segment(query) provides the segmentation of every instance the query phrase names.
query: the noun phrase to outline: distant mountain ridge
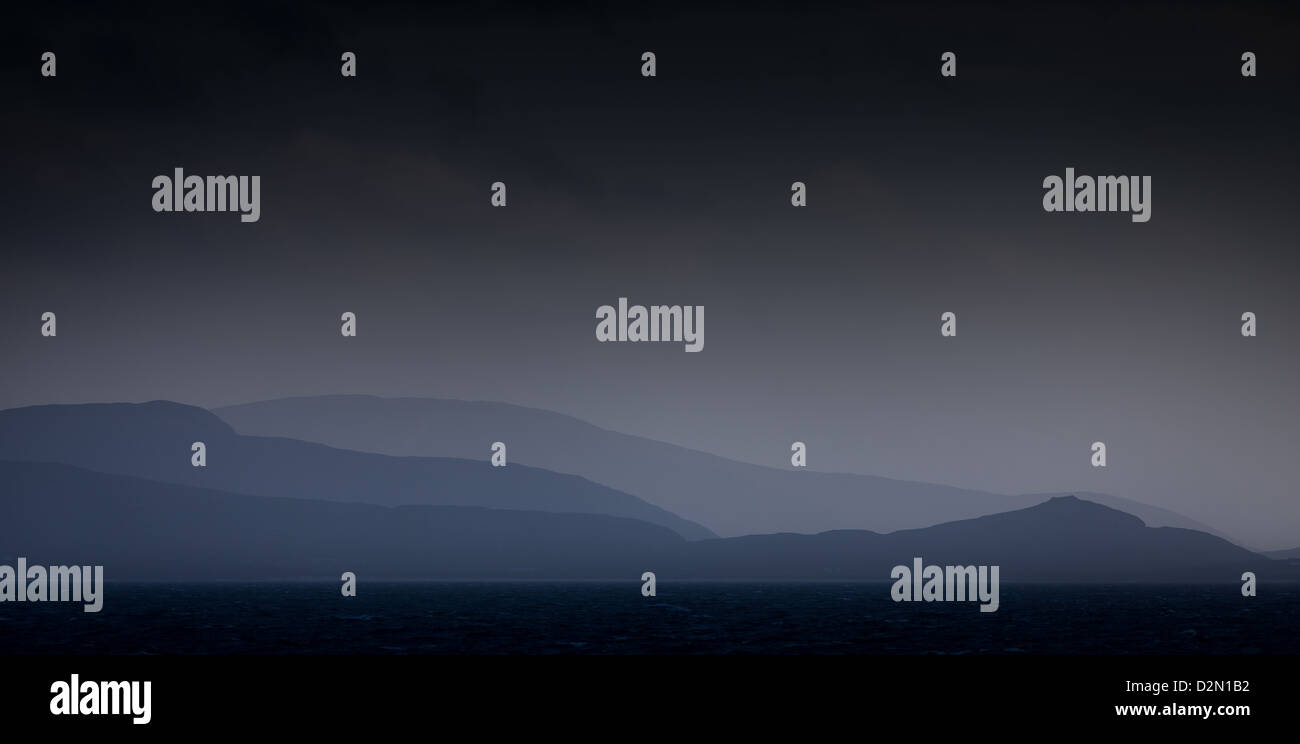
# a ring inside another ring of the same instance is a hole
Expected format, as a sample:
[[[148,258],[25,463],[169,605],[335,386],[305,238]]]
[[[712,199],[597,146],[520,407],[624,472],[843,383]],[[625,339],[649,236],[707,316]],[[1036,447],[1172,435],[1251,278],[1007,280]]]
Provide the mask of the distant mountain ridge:
[[[246,495],[85,470],[61,464],[0,462],[0,563],[12,563],[16,556],[27,557],[30,565],[104,565],[106,580],[172,581],[337,579],[346,570],[366,579],[552,578],[626,575],[642,562],[640,556],[686,540],[670,529],[638,520],[600,515],[501,510],[467,506],[394,506]]]
[[[1072,496],[1062,496],[1024,509],[885,534],[844,529],[813,535],[764,535],[701,542],[689,548],[696,559],[689,574],[694,578],[752,578],[795,579],[816,576],[826,579],[866,580],[887,576],[890,568],[916,556],[936,565],[999,565],[1002,580],[1076,583],[1117,582],[1239,582],[1242,571],[1256,571],[1260,578],[1295,580],[1300,572],[1288,570],[1261,556],[1208,533],[1172,527],[1149,527],[1133,515]],[[737,558],[725,543],[742,540],[751,554],[764,556],[768,564],[761,569],[731,562]],[[700,560],[699,556],[715,552],[712,560]]]
[[[31,564],[104,565],[106,579],[178,581],[315,579],[338,581],[343,571],[353,571],[360,580],[407,579],[592,579],[626,581],[634,592],[643,571],[655,571],[660,582],[697,579],[888,581],[891,567],[921,557],[930,565],[1000,565],[1001,581],[1104,582],[1237,582],[1243,570],[1256,571],[1261,581],[1300,579],[1300,564],[1266,559],[1214,536],[1190,530],[1146,527],[1137,517],[1069,496],[1012,512],[889,534],[844,529],[815,535],[777,534],[689,541],[665,527],[622,517],[453,506],[389,506],[247,495],[96,472],[55,463],[0,462],[0,563],[22,556]]]
[[[489,441],[506,441],[513,461],[577,475],[634,495],[726,536],[783,532],[814,533],[848,527],[887,532],[1029,507],[1054,494],[1002,494],[873,476],[784,469],[743,463],[671,444],[607,430],[563,414],[509,404],[438,399],[339,395],[289,398],[218,408],[214,412],[241,433],[283,436],[354,450],[405,456],[483,457]],[[1184,527],[1218,534],[1213,529],[1170,511],[1105,494],[1088,494],[1086,498],[1136,515],[1151,525]]]
[[[162,401],[140,404],[99,404],[38,406],[0,411],[0,459],[14,461],[57,462],[96,471],[245,494],[393,505],[459,505],[622,516],[663,525],[693,540],[711,537],[713,532],[638,498],[573,475],[556,473],[515,463],[494,469],[488,461],[488,442],[478,459],[399,457],[337,449],[321,444],[282,438],[239,435],[225,422],[205,409]],[[195,440],[206,443],[207,467],[192,467],[190,447]]]

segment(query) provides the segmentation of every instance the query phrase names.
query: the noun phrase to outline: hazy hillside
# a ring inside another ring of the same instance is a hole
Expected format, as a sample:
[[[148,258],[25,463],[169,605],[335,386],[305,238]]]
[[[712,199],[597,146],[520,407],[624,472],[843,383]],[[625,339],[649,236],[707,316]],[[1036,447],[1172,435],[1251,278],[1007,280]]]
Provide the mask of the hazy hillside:
[[[690,564],[681,566],[684,574],[697,578],[810,578],[860,580],[884,579],[894,565],[909,564],[913,556],[921,556],[928,565],[998,565],[1003,581],[1102,582],[1236,582],[1243,571],[1255,571],[1260,579],[1300,579],[1300,572],[1287,570],[1270,560],[1203,532],[1169,527],[1149,528],[1134,516],[1068,495],[1016,511],[886,534],[848,530],[809,535],[763,535],[701,542],[689,546]]]
[[[57,464],[2,462],[0,474],[0,561],[11,565],[17,556],[27,557],[30,564],[103,565],[109,580],[249,580],[303,578],[336,579],[345,570],[366,578],[487,578],[638,577],[646,557],[685,540],[669,529],[636,520],[588,514],[565,514],[452,506],[385,506],[243,495],[93,472]]]
[[[856,528],[887,532],[1026,507],[1057,494],[1000,494],[862,475],[809,472],[747,464],[666,443],[606,430],[558,413],[499,403],[428,399],[390,399],[367,396],[326,396],[281,399],[216,409],[216,413],[241,433],[296,438],[348,449],[397,455],[483,458],[491,441],[506,441],[513,461],[581,476],[631,494],[727,536],[776,532],[814,533],[833,529]],[[1130,513],[1155,526],[1177,526],[1213,532],[1210,528],[1170,511],[1101,493],[1086,497]]]
[[[891,568],[920,556],[928,563],[1000,565],[1002,581],[1118,582],[1122,581],[1235,582],[1245,570],[1256,571],[1261,580],[1300,578],[1300,568],[1258,556],[1208,534],[1174,528],[1149,528],[1130,515],[1078,499],[1062,498],[1014,512],[888,534],[846,530],[810,535],[782,534],[688,541],[664,527],[621,517],[445,506],[386,506],[244,495],[95,472],[57,464],[0,462],[0,559],[28,558],[33,564],[103,564],[109,579],[191,580],[315,578],[336,580],[346,570],[368,579],[451,579],[518,578],[639,580],[642,571],[655,571],[661,581],[696,579],[888,581]]]
[[[693,540],[712,536],[711,532],[636,497],[579,477],[513,463],[503,468],[493,468],[487,459],[489,441],[476,459],[396,457],[337,449],[320,444],[280,438],[240,436],[213,414],[203,409],[168,402],[42,406],[0,411],[0,460],[58,462],[98,471],[247,494],[394,505],[457,505],[625,516],[666,526]],[[191,443],[202,440],[207,448],[207,467],[191,466]]]

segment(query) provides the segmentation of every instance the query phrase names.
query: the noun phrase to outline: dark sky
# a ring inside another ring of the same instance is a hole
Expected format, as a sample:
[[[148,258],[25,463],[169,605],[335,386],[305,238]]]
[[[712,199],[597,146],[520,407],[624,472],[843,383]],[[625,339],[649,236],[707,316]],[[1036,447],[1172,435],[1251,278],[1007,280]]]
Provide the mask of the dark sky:
[[[500,400],[562,411],[610,427],[759,463],[787,466],[791,440],[809,443],[809,466],[1007,491],[1101,490],[1178,510],[1262,549],[1300,546],[1297,247],[1300,15],[1293,4],[779,4],[547,3],[545,10],[503,1],[430,8],[367,4],[365,11],[258,3],[107,11],[94,5],[14,9],[2,34],[0,404],[167,399],[210,406],[292,395],[345,392]],[[705,351],[687,355],[678,344],[597,344],[594,310],[623,296],[642,303],[705,305]],[[1123,214],[1045,214],[1041,180],[1068,167],[1093,175],[1151,175],[1152,221],[1135,225]],[[150,181],[178,166],[196,175],[261,175],[261,222],[244,225],[235,214],[154,214]],[[1109,468],[1088,466],[1092,441],[1108,443]],[[40,53],[58,53],[58,78],[39,77]],[[958,338],[939,337],[941,312],[958,313]],[[41,339],[39,316],[58,312],[59,337]],[[959,77],[939,77],[939,55],[957,52]],[[338,75],[342,51],[358,53],[358,78]],[[809,207],[788,205],[793,180],[808,183]],[[338,316],[357,312],[359,337],[341,338]],[[507,182],[509,207],[491,208],[489,185]],[[1260,336],[1241,338],[1239,316],[1257,312]],[[1240,54],[1258,54],[1259,77],[1240,77]],[[658,77],[640,77],[640,54],[658,53]]]

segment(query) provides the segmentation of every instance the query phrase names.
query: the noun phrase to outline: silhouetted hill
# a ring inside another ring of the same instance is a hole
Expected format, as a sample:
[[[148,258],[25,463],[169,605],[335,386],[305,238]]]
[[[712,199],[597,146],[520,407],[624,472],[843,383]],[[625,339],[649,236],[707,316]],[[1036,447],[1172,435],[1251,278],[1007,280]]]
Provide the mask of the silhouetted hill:
[[[1263,554],[1271,558],[1279,560],[1300,559],[1300,548],[1296,548],[1292,549],[1275,551],[1266,551]]]
[[[456,505],[623,516],[664,525],[693,540],[714,536],[711,532],[636,497],[579,477],[512,463],[503,468],[493,468],[488,461],[492,439],[483,443],[475,460],[443,458],[395,457],[337,449],[320,444],[280,438],[241,436],[211,412],[195,407],[162,401],[140,404],[98,404],[40,406],[0,411],[0,460],[57,462],[93,470],[246,494],[392,505]],[[202,440],[207,447],[207,467],[191,466],[191,443]]]
[[[690,546],[691,564],[682,568],[692,578],[750,578],[761,574],[773,579],[818,577],[826,579],[867,580],[888,577],[890,569],[920,555],[928,565],[999,565],[1003,581],[1110,582],[1135,581],[1172,582],[1236,582],[1243,571],[1255,571],[1260,578],[1300,578],[1300,573],[1281,570],[1274,562],[1207,533],[1171,527],[1150,528],[1132,515],[1071,496],[1056,498],[1026,509],[887,534],[847,530],[811,535],[776,534],[707,541]],[[760,568],[755,562],[759,555],[765,562]],[[742,551],[727,543],[743,545]]]
[[[781,532],[813,533],[848,527],[884,531],[918,527],[1032,506],[1048,498],[1049,494],[1001,494],[855,474],[835,474],[747,464],[665,443],[610,431],[558,413],[499,403],[415,398],[388,399],[369,396],[341,395],[282,399],[221,408],[214,411],[241,433],[295,438],[353,450],[410,456],[483,457],[487,441],[506,441],[513,461],[581,476],[634,495],[726,536]],[[1213,532],[1210,528],[1169,511],[1105,494],[1088,494],[1086,498],[1137,515],[1149,524],[1177,526]]]
[[[0,462],[0,563],[12,565],[17,556],[48,565],[104,565],[107,580],[247,580],[313,578],[338,580],[343,571],[354,571],[362,581],[383,578],[638,578],[645,557],[685,540],[669,529],[637,520],[589,514],[569,514],[453,506],[384,506],[244,495],[88,471],[58,464]]]
[[[1002,581],[1116,582],[1120,581],[1237,582],[1242,571],[1254,570],[1262,581],[1300,578],[1300,568],[1258,556],[1208,534],[1174,528],[1149,528],[1130,515],[1078,499],[1062,498],[1014,512],[888,534],[843,530],[814,535],[779,534],[689,541],[665,527],[619,517],[451,506],[385,506],[245,495],[94,472],[58,464],[0,462],[0,563],[22,556],[37,564],[103,564],[109,580],[337,579],[343,571],[355,571],[361,579],[614,579],[635,584],[643,571],[655,571],[660,581],[691,579],[888,581],[890,569],[919,555],[929,564],[999,564]]]
[[[1171,510],[1112,495],[1086,491],[1074,491],[1070,492],[1038,492],[1019,495],[1034,504],[1064,496],[1072,496],[1108,507],[1136,516],[1148,526],[1155,527],[1176,527],[1194,530],[1211,534],[1233,543],[1237,542],[1229,536],[1209,526]]]

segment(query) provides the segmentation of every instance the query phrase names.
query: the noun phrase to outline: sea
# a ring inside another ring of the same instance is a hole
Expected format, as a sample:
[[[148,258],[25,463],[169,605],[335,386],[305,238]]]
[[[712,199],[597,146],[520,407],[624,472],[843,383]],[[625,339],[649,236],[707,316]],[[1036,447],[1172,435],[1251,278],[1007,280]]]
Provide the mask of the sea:
[[[642,596],[640,582],[362,582],[355,597],[343,597],[337,582],[199,584],[107,583],[102,611],[86,614],[79,603],[0,603],[0,654],[220,655],[231,654],[637,655],[1286,654],[1300,653],[1300,585],[1260,584],[1257,597],[1242,597],[1240,585],[1082,585],[1002,584],[999,610],[982,614],[978,602],[893,602],[888,583],[659,583],[655,597]]]

